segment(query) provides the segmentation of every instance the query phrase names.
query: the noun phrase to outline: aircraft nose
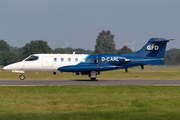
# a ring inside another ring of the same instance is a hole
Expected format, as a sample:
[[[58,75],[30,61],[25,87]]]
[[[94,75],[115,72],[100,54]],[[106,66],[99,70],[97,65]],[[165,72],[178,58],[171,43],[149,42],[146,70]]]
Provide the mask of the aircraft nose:
[[[13,64],[8,65],[2,68],[5,70],[17,70],[22,69],[22,67],[21,63],[13,63],[15,64]]]
[[[5,70],[12,70],[12,65],[8,65],[2,68]]]
[[[7,66],[6,66],[2,68],[5,70],[7,70]]]

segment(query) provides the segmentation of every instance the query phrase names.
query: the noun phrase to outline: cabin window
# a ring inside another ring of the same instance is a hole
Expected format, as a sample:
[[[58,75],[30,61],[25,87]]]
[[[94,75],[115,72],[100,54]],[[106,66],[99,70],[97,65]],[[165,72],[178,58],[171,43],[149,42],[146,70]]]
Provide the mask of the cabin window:
[[[58,61],[57,60],[57,58],[54,58],[54,62]]]
[[[71,62],[71,58],[68,58],[68,62]]]
[[[64,58],[61,58],[61,62],[65,61],[64,60]]]
[[[78,58],[75,58],[75,62],[78,62]]]
[[[38,56],[31,56],[24,61],[33,61],[38,60]]]

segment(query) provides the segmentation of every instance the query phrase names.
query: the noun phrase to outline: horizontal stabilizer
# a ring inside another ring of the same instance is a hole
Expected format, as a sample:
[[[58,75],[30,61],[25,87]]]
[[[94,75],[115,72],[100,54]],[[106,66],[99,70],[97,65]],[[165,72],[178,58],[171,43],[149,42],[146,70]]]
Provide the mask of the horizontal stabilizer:
[[[150,61],[142,61],[136,62],[136,64],[140,64],[141,66],[141,64],[146,65],[165,65],[163,61],[164,60],[152,60]]]

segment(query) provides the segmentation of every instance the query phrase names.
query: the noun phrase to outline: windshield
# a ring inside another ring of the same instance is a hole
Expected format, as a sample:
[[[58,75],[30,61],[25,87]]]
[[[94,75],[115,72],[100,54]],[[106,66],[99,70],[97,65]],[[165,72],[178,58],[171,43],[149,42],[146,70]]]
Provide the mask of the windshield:
[[[38,56],[34,56],[33,55],[29,56],[29,57],[24,60],[26,61],[31,61],[38,60]]]

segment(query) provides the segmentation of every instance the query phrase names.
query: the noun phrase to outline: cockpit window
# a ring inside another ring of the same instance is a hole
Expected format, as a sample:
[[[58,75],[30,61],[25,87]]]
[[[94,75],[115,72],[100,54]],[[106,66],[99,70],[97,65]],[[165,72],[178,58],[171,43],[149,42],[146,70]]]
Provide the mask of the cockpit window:
[[[38,56],[31,56],[24,61],[31,61],[38,60]]]

